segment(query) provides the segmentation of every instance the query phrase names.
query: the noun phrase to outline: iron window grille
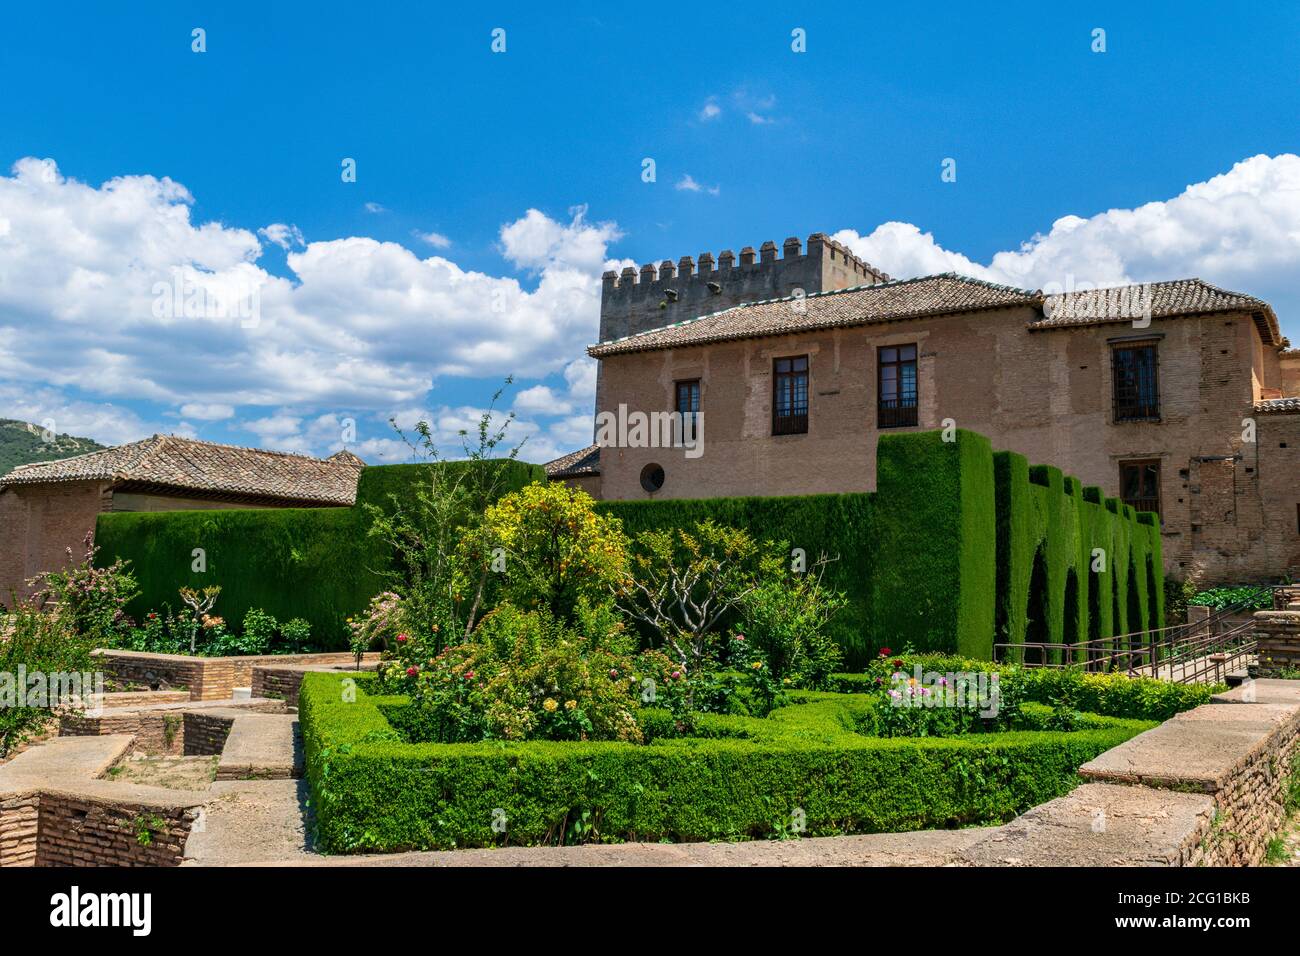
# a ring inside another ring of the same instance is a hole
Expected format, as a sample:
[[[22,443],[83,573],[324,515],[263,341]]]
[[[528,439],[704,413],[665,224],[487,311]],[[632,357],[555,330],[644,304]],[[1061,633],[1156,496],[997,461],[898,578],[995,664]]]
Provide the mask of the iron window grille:
[[[1112,352],[1114,422],[1160,421],[1158,378],[1158,354],[1156,344],[1114,346]]]
[[[808,355],[774,359],[774,387],[772,435],[804,434],[808,430],[809,390]]]
[[[908,427],[918,425],[917,346],[913,345],[883,347],[878,349],[878,428]]]

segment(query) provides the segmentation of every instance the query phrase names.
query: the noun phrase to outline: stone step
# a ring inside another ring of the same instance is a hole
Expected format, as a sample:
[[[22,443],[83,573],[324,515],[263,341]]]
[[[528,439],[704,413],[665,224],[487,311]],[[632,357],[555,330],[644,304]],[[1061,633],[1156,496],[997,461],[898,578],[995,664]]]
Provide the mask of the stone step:
[[[303,763],[296,716],[242,713],[235,717],[219,761],[216,775],[218,780],[255,779],[294,779],[302,777]]]

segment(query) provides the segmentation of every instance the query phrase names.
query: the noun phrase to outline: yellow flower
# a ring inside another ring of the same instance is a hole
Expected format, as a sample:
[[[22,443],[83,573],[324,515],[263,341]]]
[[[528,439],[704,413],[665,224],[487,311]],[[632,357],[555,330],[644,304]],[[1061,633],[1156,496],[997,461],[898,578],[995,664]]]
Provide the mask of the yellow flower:
[[[558,706],[555,700],[550,698],[546,698],[543,703],[543,708],[548,712],[554,712]]]
[[[567,710],[573,710],[576,706],[576,700],[571,699],[566,701],[564,705]]]
[[[754,669],[761,669],[762,665],[761,661],[756,661],[750,666]]]

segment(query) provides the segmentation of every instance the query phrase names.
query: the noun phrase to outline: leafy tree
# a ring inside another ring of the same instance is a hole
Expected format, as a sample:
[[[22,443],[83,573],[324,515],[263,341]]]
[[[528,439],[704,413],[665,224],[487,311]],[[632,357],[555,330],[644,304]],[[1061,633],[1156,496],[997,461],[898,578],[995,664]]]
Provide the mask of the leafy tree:
[[[609,602],[611,594],[623,588],[629,579],[626,542],[619,519],[596,513],[592,496],[559,483],[535,484],[501,498],[485,512],[479,534],[467,538],[461,550],[467,554],[467,564],[479,563],[500,574],[502,594],[519,608],[544,607],[557,622],[574,624],[580,601],[592,607]]]

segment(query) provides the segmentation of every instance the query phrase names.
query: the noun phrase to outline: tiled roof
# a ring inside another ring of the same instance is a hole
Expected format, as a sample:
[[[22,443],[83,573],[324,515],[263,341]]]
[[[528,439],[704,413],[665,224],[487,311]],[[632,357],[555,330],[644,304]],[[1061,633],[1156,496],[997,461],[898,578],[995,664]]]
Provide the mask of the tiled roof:
[[[1027,306],[1040,310],[1044,317],[1028,323],[1031,330],[1132,322],[1129,312],[1105,308],[1107,300],[1096,291],[1068,293],[1056,296],[949,273],[787,298],[741,304],[719,312],[589,347],[587,352],[594,357],[699,345],[708,343],[1012,307]],[[1252,296],[1226,291],[1195,278],[1116,288],[1127,291],[1127,300],[1144,306],[1149,293],[1152,318],[1235,311],[1251,311],[1266,341],[1277,345],[1281,340],[1276,317],[1268,304]]]
[[[1044,317],[1030,324],[1030,329],[1041,329],[1127,322],[1145,311],[1149,303],[1151,318],[1247,311],[1253,314],[1265,341],[1275,345],[1281,342],[1277,318],[1269,304],[1255,297],[1219,288],[1196,278],[1107,288],[1046,296],[1043,302]]]
[[[543,466],[548,478],[554,479],[587,475],[600,475],[599,467],[600,449],[598,445],[592,445],[547,463]]]
[[[1266,400],[1254,403],[1254,411],[1264,413],[1300,413],[1300,397],[1288,397]]]
[[[0,487],[11,485],[94,480],[124,482],[209,493],[330,504],[349,505],[354,503],[357,479],[365,463],[350,452],[341,452],[328,459],[217,444],[174,436],[155,435],[144,440],[66,459],[22,465],[0,478]]]
[[[655,350],[714,342],[783,334],[928,316],[1036,304],[1042,300],[1038,293],[948,273],[932,276],[887,282],[841,290],[743,304],[668,327],[650,331],[590,347],[587,352],[595,358],[627,352]]]

